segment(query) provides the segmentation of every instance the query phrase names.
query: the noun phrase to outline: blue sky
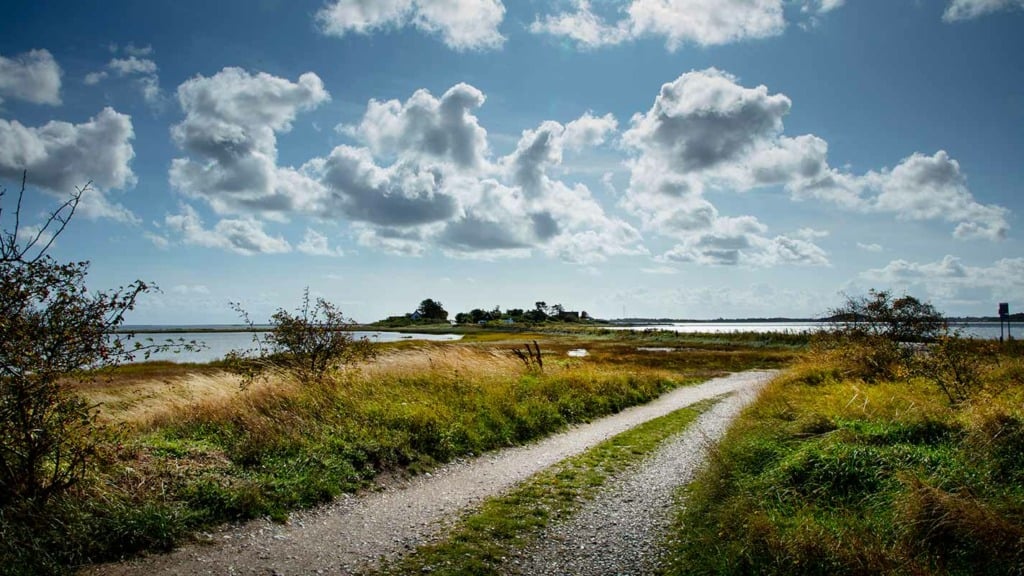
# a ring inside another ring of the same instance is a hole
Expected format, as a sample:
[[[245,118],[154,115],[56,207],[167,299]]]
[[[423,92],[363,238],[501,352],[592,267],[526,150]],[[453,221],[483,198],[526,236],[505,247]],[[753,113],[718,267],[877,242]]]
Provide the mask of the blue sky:
[[[0,39],[0,179],[12,193],[28,168],[29,186],[23,213],[37,223],[75,186],[94,183],[73,223],[54,245],[55,258],[91,261],[89,286],[108,289],[139,278],[158,284],[162,292],[145,296],[130,323],[215,323],[236,321],[228,302],[241,302],[258,319],[296,305],[306,285],[361,322],[410,311],[425,297],[441,301],[452,313],[478,307],[530,307],[538,299],[601,316],[701,317],[814,316],[873,286],[913,294],[952,314],[993,314],[1002,300],[1024,306],[1024,259],[1020,215],[1024,209],[1024,0],[562,0],[244,0],[89,3],[39,0],[10,7]]]

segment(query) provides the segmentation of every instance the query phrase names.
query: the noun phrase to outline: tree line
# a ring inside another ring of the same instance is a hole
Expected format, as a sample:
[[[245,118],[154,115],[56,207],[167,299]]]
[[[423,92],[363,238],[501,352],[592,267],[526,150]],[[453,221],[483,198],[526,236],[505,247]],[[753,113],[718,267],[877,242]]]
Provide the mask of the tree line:
[[[455,321],[460,324],[477,324],[483,322],[504,321],[538,323],[548,321],[577,322],[592,320],[586,311],[571,311],[561,304],[548,305],[545,301],[537,301],[532,309],[512,308],[506,308],[503,312],[499,305],[490,310],[476,308],[466,312],[456,314]]]
[[[540,323],[549,321],[560,322],[589,322],[593,318],[585,311],[568,310],[562,303],[549,305],[544,301],[537,301],[532,308],[502,308],[497,304],[493,309],[475,308],[465,312],[458,312],[450,319],[457,324],[476,324],[492,322],[531,323]],[[413,312],[389,317],[376,323],[376,325],[392,327],[419,324],[432,324],[448,322],[451,316],[440,301],[428,298],[423,300]]]

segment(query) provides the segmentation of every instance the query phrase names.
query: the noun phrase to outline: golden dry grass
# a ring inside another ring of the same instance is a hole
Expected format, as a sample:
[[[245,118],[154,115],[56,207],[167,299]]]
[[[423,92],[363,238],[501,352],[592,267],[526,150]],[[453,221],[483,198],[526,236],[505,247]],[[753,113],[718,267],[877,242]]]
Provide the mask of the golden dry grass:
[[[217,412],[223,417],[239,410],[246,410],[269,396],[291,395],[297,385],[286,376],[277,374],[252,383],[242,390],[242,378],[213,366],[164,363],[127,366],[78,387],[80,394],[97,407],[100,420],[107,423],[122,424],[145,429],[183,417],[193,417],[200,413],[211,417]],[[497,334],[500,338],[487,342],[404,342],[381,347],[376,358],[344,369],[337,377],[352,387],[352,394],[369,393],[377,387],[413,378],[439,383],[455,381],[493,382],[515,379],[526,371],[526,367],[510,353],[513,347],[521,347],[539,335]],[[595,340],[583,341],[573,337],[537,337],[543,351],[546,374],[574,373],[574,378],[597,379],[615,373],[643,373],[646,378],[673,379],[685,372],[692,376],[709,376],[729,369],[732,364],[749,364],[748,352],[695,350],[686,354],[637,353],[636,346]],[[567,350],[585,347],[590,355],[584,359],[568,358]]]
[[[255,381],[243,389],[240,376],[225,371],[187,365],[165,365],[156,370],[134,370],[126,374],[115,373],[80,386],[78,392],[97,409],[101,422],[148,428],[172,421],[178,416],[198,412],[211,416],[219,411],[222,415],[260,403],[270,395],[289,395],[297,385],[285,375],[275,374]],[[519,374],[523,367],[504,350],[493,346],[435,343],[426,343],[419,345],[384,348],[378,358],[348,368],[343,375],[349,382],[358,381],[362,389],[372,381],[384,381],[416,376],[458,377],[472,374],[473,379],[487,379]]]
[[[221,371],[210,373],[187,372],[152,380],[133,379],[119,382],[116,378],[102,386],[92,385],[81,390],[80,394],[97,407],[99,417],[102,422],[140,424],[165,413],[186,409],[198,403],[226,401],[238,394],[240,387],[240,377]]]
[[[522,367],[509,353],[506,349],[493,346],[466,344],[445,344],[426,344],[419,346],[384,351],[379,357],[357,367],[361,378],[399,377],[405,375],[421,375],[431,373],[446,375],[465,374],[472,372],[475,376],[484,377],[519,373]]]

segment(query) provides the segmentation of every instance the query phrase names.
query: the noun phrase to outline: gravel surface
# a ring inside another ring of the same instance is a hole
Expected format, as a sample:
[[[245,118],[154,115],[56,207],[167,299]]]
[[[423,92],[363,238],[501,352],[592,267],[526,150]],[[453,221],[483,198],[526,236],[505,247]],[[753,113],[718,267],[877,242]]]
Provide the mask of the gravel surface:
[[[636,468],[625,473],[566,521],[551,525],[538,537],[537,544],[519,553],[508,565],[509,573],[529,575],[633,575],[654,573],[664,553],[662,543],[672,519],[674,495],[678,487],[689,482],[702,463],[708,446],[724,434],[733,419],[756,395],[752,389],[734,394],[705,413],[688,429],[665,442],[658,450]]]
[[[256,521],[223,527],[205,536],[207,543],[191,544],[167,554],[155,555],[123,563],[90,567],[85,574],[143,575],[158,574],[250,574],[273,575],[312,574],[349,574],[373,567],[383,558],[394,558],[440,536],[463,510],[503,491],[556,462],[579,453],[616,434],[693,403],[722,394],[755,388],[775,374],[771,371],[749,371],[711,380],[699,385],[676,389],[645,405],[634,407],[526,446],[506,449],[468,460],[459,461],[409,480],[393,482],[378,491],[343,498],[319,509],[295,513],[287,525]]]

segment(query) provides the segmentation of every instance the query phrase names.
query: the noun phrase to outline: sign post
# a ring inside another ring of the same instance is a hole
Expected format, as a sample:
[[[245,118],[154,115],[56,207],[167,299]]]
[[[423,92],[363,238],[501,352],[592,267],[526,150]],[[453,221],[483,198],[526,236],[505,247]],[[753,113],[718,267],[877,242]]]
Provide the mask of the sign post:
[[[1003,325],[1005,321],[1007,337],[1012,340],[1012,335],[1010,332],[1010,324],[1008,303],[999,303],[999,307],[998,309],[1000,320],[1000,342],[1003,342]]]

